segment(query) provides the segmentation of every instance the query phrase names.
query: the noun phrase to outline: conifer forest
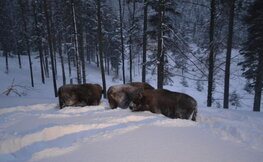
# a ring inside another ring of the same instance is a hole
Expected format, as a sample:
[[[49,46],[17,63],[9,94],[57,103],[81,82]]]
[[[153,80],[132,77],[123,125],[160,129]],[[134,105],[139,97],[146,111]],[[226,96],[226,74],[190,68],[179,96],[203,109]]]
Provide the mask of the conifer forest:
[[[29,70],[28,81],[32,87],[36,87],[35,80],[40,78],[44,85],[47,78],[52,78],[53,94],[57,97],[58,82],[65,84],[79,84],[86,83],[88,77],[92,78],[92,74],[88,74],[87,69],[91,63],[99,69],[102,83],[104,98],[106,98],[106,91],[108,87],[106,75],[112,76],[112,81],[120,79],[123,84],[136,81],[143,82],[149,82],[158,89],[162,89],[167,85],[173,85],[176,80],[186,87],[193,83],[197,90],[203,92],[206,98],[206,104],[209,108],[213,105],[228,109],[233,104],[237,105],[242,96],[235,91],[231,91],[231,85],[235,84],[233,80],[244,79],[245,85],[238,87],[253,96],[253,105],[250,105],[253,111],[260,111],[263,85],[263,0],[258,0],[0,0],[0,57],[4,58],[5,67],[4,71],[8,74],[10,66],[9,59],[17,59],[17,68],[25,68]],[[41,73],[35,73],[32,64],[32,59],[37,60]],[[21,62],[21,56],[26,56],[28,61]],[[218,92],[220,86],[220,98],[213,95]],[[233,67],[239,67],[239,72],[233,70]],[[59,79],[57,75],[63,76]]]

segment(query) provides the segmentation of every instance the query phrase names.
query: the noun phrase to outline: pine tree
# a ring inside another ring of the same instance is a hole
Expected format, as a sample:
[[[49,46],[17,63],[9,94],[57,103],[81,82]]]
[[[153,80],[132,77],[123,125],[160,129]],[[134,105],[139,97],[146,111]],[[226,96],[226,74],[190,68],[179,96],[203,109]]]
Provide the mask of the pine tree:
[[[223,107],[226,108],[230,107],[229,106],[229,91],[230,73],[231,55],[232,48],[233,34],[234,23],[235,9],[235,0],[229,0],[231,1],[227,1],[229,5],[229,12],[230,10],[229,19],[228,32],[227,49],[226,57],[225,72],[225,76],[224,93],[224,103]]]
[[[157,70],[157,88],[162,90],[164,83],[165,80],[170,80],[170,78],[166,78],[172,76],[168,74],[171,74],[166,65],[167,65],[167,53],[174,50],[175,47],[176,49],[175,43],[177,39],[174,33],[175,33],[175,16],[180,14],[175,10],[176,4],[173,0],[153,0],[149,2],[149,4],[153,9],[157,13],[150,15],[149,20],[150,25],[152,30],[148,32],[151,38],[151,39],[155,39],[157,42],[157,46],[156,50],[157,52],[156,56]]]
[[[130,82],[132,82],[132,75],[133,59],[133,54],[134,56],[133,47],[133,38],[135,35],[134,31],[135,27],[135,14],[136,4],[136,0],[127,0],[127,4],[132,3],[132,12],[128,5],[129,13],[130,17],[131,16],[130,22],[129,35],[128,33],[129,37],[128,43],[129,45],[129,63],[130,67],[129,68]]]
[[[98,40],[99,52],[99,56],[101,72],[103,88],[103,95],[105,99],[106,97],[106,87],[105,72],[103,62],[103,48],[102,31],[101,14],[101,1],[99,0],[97,0],[97,10],[98,26],[97,30],[98,34]]]
[[[216,10],[215,6],[216,0],[211,0],[211,7],[210,12],[211,10],[210,21],[210,31],[209,29],[210,45],[209,61],[209,65],[208,86],[207,102],[207,106],[210,107],[211,107],[212,103],[212,99],[213,99],[212,95],[214,78],[214,57],[215,43],[214,36],[215,30],[214,32],[215,26],[215,14]]]
[[[78,84],[81,84],[81,64],[79,50],[78,32],[77,27],[76,17],[75,6],[74,0],[71,0],[72,14],[73,27],[74,31],[74,44],[75,54],[76,60],[77,74],[77,78]]]
[[[59,31],[58,41],[59,47],[58,45],[59,50],[59,54],[61,63],[62,75],[63,81],[63,85],[67,84],[66,83],[66,77],[65,72],[64,61],[63,54],[62,50],[63,52],[62,47],[62,35],[61,37],[62,33],[60,32]]]
[[[262,10],[263,6],[263,1],[261,0],[256,0],[250,7],[248,11],[248,14],[246,18],[246,23],[249,25],[248,30],[248,37],[247,42],[243,45],[243,49],[241,51],[241,55],[245,56],[244,57],[244,61],[239,64],[242,65],[243,74],[246,79],[251,80],[251,86],[253,86],[255,90],[254,102],[253,111],[260,111],[261,100],[263,76],[263,14]]]
[[[34,22],[36,37],[37,46],[39,53],[40,64],[41,74],[42,83],[45,84],[44,68],[43,53],[42,40],[41,35],[41,31],[40,26],[42,25],[39,20],[39,14],[40,14],[38,9],[41,7],[41,6],[38,1],[32,1],[33,12],[34,18]]]
[[[100,16],[102,16],[103,44],[103,48],[106,64],[107,69],[107,73],[110,74],[110,68],[114,73],[114,78],[117,78],[118,76],[118,69],[121,62],[120,58],[121,54],[121,44],[119,28],[119,22],[115,12],[111,7],[104,4],[101,9],[103,14]]]
[[[54,94],[56,98],[57,96],[57,85],[56,80],[55,67],[54,62],[53,49],[52,45],[53,47],[51,35],[50,22],[50,18],[48,10],[49,8],[47,7],[49,7],[47,3],[47,0],[44,0],[44,10],[46,21],[47,31],[48,36],[48,40],[50,55],[51,59],[52,73],[53,80]]]
[[[123,13],[121,0],[119,0],[119,10],[120,26],[120,31],[121,41],[121,45],[122,61],[122,70],[123,80],[123,84],[125,84],[126,83],[125,78],[125,58],[124,45],[123,30]]]
[[[158,39],[157,52],[157,87],[158,89],[162,89],[163,88],[164,72],[164,53],[163,40],[164,30],[163,32],[164,15],[165,7],[164,0],[159,0],[158,7],[158,19],[159,19],[157,35]]]
[[[142,62],[142,82],[145,82],[146,80],[146,59],[147,47],[146,49],[147,45],[147,33],[148,17],[148,1],[146,0],[144,0],[144,3],[143,8],[144,12],[143,16],[144,14],[143,29],[143,47]]]
[[[30,72],[31,80],[31,86],[34,87],[34,80],[32,64],[31,54],[30,39],[29,33],[28,26],[29,26],[28,23],[26,15],[27,17],[27,7],[26,9],[27,5],[27,1],[21,0],[19,0],[19,3],[21,11],[21,16],[23,24],[24,38],[25,43],[29,61]]]
[[[12,48],[13,37],[11,37],[12,35],[12,30],[11,30],[13,25],[12,20],[13,22],[11,15],[10,10],[12,7],[13,6],[9,4],[7,0],[4,0],[0,2],[0,27],[1,25],[0,34],[0,47],[3,51],[3,55],[5,56],[6,62],[6,73],[8,73],[8,56],[10,52],[13,47]]]

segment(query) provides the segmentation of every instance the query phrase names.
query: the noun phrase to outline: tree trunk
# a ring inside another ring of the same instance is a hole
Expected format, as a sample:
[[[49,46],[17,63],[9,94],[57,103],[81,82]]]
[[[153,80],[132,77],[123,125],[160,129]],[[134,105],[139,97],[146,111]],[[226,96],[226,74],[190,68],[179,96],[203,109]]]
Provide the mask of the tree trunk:
[[[57,97],[57,87],[56,78],[55,69],[54,62],[53,51],[51,34],[50,25],[49,17],[48,12],[47,0],[44,0],[44,10],[46,21],[47,31],[48,37],[48,41],[50,53],[51,60],[52,72],[53,79],[54,93],[55,97]]]
[[[227,48],[226,59],[225,72],[225,76],[224,93],[224,103],[223,107],[225,108],[229,108],[229,91],[230,73],[231,55],[232,48],[233,30],[234,22],[235,4],[235,0],[231,0],[230,3],[231,4],[230,7],[229,24],[228,29],[229,30],[228,33]]]
[[[31,53],[30,48],[28,35],[26,34],[28,34],[28,30],[27,26],[26,17],[25,17],[26,15],[26,11],[24,2],[21,0],[19,2],[19,3],[22,13],[22,20],[24,28],[24,38],[26,43],[26,47],[29,60],[30,73],[31,79],[31,86],[34,87],[34,82],[33,71],[32,66]]]
[[[108,56],[107,61],[108,70],[107,68],[107,74],[110,75],[110,60]]]
[[[21,52],[17,49],[18,59],[19,67],[21,70],[22,66],[21,57]]]
[[[130,65],[129,70],[130,78],[130,82],[132,82],[132,43],[130,43],[129,50],[129,63]],[[131,39],[131,35],[129,39],[130,39],[131,42],[132,37]]]
[[[91,48],[90,50],[89,47],[88,43],[86,43],[86,59],[90,65],[91,61],[91,51],[90,53]]]
[[[72,17],[74,29],[75,43],[74,41],[75,49],[75,56],[76,60],[77,74],[77,78],[78,84],[81,84],[81,72],[80,68],[81,64],[79,55],[78,38],[78,33],[77,29],[76,18],[75,7],[74,0],[71,0],[72,13]]]
[[[41,71],[41,75],[42,83],[45,84],[45,79],[43,63],[44,62],[43,59],[43,50],[42,45],[41,32],[38,26],[38,22],[39,23],[37,14],[38,14],[36,6],[36,4],[37,6],[36,1],[33,1],[32,3],[34,14],[35,28],[37,36],[37,44],[39,53],[40,65]]]
[[[62,40],[62,35],[61,34],[63,33],[59,32],[58,46],[59,50],[59,54],[61,62],[62,74],[63,81],[63,85],[67,84],[66,83],[66,78],[65,73],[64,62],[63,55],[62,46],[62,42],[61,38]]]
[[[162,23],[163,25],[164,8],[163,0],[159,0],[159,6],[158,15],[159,19],[158,30],[158,41],[157,58],[157,88],[159,89],[163,89],[164,69],[164,60],[163,43],[163,30]]]
[[[147,19],[148,15],[148,4],[147,0],[144,0],[144,19],[143,34],[143,50],[142,65],[142,82],[145,82],[146,80],[146,60],[147,44],[147,25],[148,17]]]
[[[98,25],[98,35],[99,51],[100,62],[101,74],[102,78],[103,90],[103,95],[105,99],[106,97],[106,85],[105,74],[103,62],[103,53],[102,55],[103,49],[102,38],[102,34],[101,19],[101,1],[99,0],[97,0],[97,9]]]
[[[6,59],[5,58],[6,64],[6,73],[8,73],[8,51],[7,53],[5,49],[3,52],[3,56],[4,55]]]
[[[133,30],[135,23],[135,12],[136,4],[135,2],[137,1],[133,1],[133,5],[132,16],[131,28],[130,33],[131,31],[129,38],[129,58],[130,70],[129,68],[130,72],[130,82],[132,82],[132,78],[133,62],[133,53],[132,55],[133,51],[132,53],[133,43],[132,36]]]
[[[96,45],[96,64],[99,69],[99,60],[98,47]]]
[[[211,0],[211,7],[210,12],[211,10],[210,21],[210,29],[209,33],[210,41],[209,47],[210,45],[209,62],[209,66],[208,83],[208,89],[207,102],[207,106],[210,107],[211,107],[212,103],[212,97],[213,85],[213,81],[214,63],[214,37],[215,19],[215,9],[216,11],[215,4],[215,0]]]
[[[53,16],[54,18],[53,6],[55,6],[51,4],[55,2],[51,1],[49,1],[48,6],[50,6],[49,11],[50,17],[49,21],[50,19],[50,25],[51,35],[52,49],[53,53],[54,65],[56,80],[57,78],[57,51],[56,46],[57,48],[56,39],[56,34],[55,30]]]
[[[81,30],[80,31],[79,41],[80,47],[79,45],[80,51],[80,56],[82,68],[82,81],[84,85],[86,82],[86,77],[85,64],[84,49],[84,42],[83,40],[84,36],[83,29],[84,28],[80,27]]]
[[[255,89],[254,103],[253,107],[253,111],[260,111],[261,103],[261,99],[263,84],[262,86],[263,82],[263,54],[261,53],[259,57],[259,60],[257,70],[256,80]]]
[[[68,47],[67,46],[67,50],[68,64],[68,69],[70,81],[70,84],[73,84],[72,76],[71,69],[71,56],[69,52]]]
[[[120,27],[121,43],[121,48],[122,60],[122,64],[123,80],[123,84],[125,84],[125,64],[124,51],[124,47],[123,32],[123,22],[122,7],[121,0],[119,0],[119,13],[120,23]]]
[[[39,41],[38,44],[39,55],[40,61],[41,75],[42,83],[45,84],[45,81],[44,68],[43,54],[42,41],[43,40],[37,40]]]
[[[49,65],[48,56],[49,58],[48,50],[46,49],[44,49],[45,55],[45,61],[44,66],[46,77],[49,78]]]
[[[88,33],[86,32],[84,36],[86,37],[84,38],[85,40],[84,44],[86,57],[85,60],[90,63],[90,59],[91,59],[89,52],[90,51],[88,43],[89,43],[89,40]],[[86,27],[85,30],[86,31],[88,31],[88,27]]]

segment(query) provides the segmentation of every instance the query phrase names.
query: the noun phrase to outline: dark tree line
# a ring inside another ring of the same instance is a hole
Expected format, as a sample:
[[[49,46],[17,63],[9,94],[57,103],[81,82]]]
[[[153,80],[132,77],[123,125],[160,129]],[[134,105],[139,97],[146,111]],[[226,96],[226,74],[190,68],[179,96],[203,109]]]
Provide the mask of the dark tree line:
[[[244,61],[240,63],[242,65],[243,69],[243,74],[249,81],[249,86],[255,89],[254,103],[253,108],[254,111],[260,111],[261,99],[262,90],[263,86],[263,14],[262,9],[263,5],[263,1],[259,0],[255,0],[255,2],[250,4],[249,11],[248,9],[248,14],[245,19],[245,20],[248,25],[248,37],[247,41],[243,44],[243,49],[242,47],[241,54],[245,57]]]
[[[8,60],[10,56],[17,56],[19,68],[26,66],[21,60],[21,55],[27,55],[31,81],[31,85],[34,86],[34,77],[40,77],[44,85],[47,77],[52,77],[56,97],[58,74],[62,76],[63,84],[72,83],[87,83],[87,64],[95,63],[100,68],[104,94],[106,98],[106,83],[105,74],[114,75],[113,79],[120,79],[124,83],[134,81],[134,76],[140,76],[143,83],[157,75],[156,87],[161,89],[166,85],[173,85],[173,77],[180,78],[183,86],[188,86],[187,79],[196,80],[197,89],[202,90],[203,85],[207,85],[207,106],[211,106],[216,101],[214,94],[219,78],[224,78],[223,107],[228,109],[231,95],[230,88],[230,81],[233,74],[230,69],[234,59],[231,53],[233,48],[241,49],[241,54],[245,59],[239,63],[243,67],[244,75],[248,80],[248,87],[255,89],[254,111],[259,111],[262,88],[262,58],[260,53],[262,45],[255,40],[261,40],[261,22],[262,14],[256,6],[262,5],[260,1],[254,0],[176,0],[55,0],[0,0],[0,49],[5,57],[6,70],[8,74]],[[35,74],[32,65],[32,54],[37,55],[42,74]],[[192,43],[198,47],[197,51],[193,50]],[[62,71],[58,71],[58,65],[61,65]],[[242,45],[247,39],[248,41]]]
[[[28,55],[32,88],[34,85],[34,77],[37,77],[32,66],[32,62],[31,58],[32,52],[37,52],[40,62],[42,83],[45,84],[45,78],[50,76],[50,71],[52,74],[55,97],[57,94],[57,75],[62,73],[63,84],[71,83],[76,79],[78,84],[86,83],[86,75],[85,66],[86,62],[95,62],[103,68],[104,59],[108,72],[110,68],[114,71],[119,68],[119,60],[118,56],[121,51],[117,50],[120,42],[116,41],[119,36],[116,31],[119,25],[114,21],[109,21],[113,16],[113,20],[117,20],[117,17],[113,10],[102,1],[103,4],[100,8],[101,16],[99,20],[97,13],[98,6],[97,2],[92,0],[88,1],[76,0],[60,0],[56,1],[52,0],[35,0],[31,1],[25,0],[4,0],[0,2],[1,8],[1,45],[1,49],[6,57],[6,70],[8,73],[8,56],[12,54],[18,55],[20,68],[22,68],[22,64],[20,59],[20,55]],[[101,31],[103,39],[99,39],[99,34],[98,25],[100,21],[101,25]],[[70,78],[66,78],[65,69],[67,63]],[[57,71],[58,62],[60,61],[62,71]],[[99,47],[99,42],[103,42],[108,46]],[[101,51],[102,57],[102,61],[99,57],[96,51]],[[108,57],[103,56],[105,51],[109,52]],[[76,69],[77,73],[75,74],[73,69]]]

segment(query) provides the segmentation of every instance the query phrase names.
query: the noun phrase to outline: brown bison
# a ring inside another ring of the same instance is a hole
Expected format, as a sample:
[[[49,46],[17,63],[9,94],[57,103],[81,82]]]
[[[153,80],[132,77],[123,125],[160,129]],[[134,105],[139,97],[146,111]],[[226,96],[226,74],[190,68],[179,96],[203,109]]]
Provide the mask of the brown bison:
[[[128,108],[129,104],[132,100],[134,95],[141,90],[151,89],[155,89],[152,86],[147,83],[139,82],[133,82],[135,83],[131,83],[120,85],[111,86],[108,90],[107,92],[108,100],[109,103],[111,108],[113,109],[118,107],[123,108]]]
[[[102,94],[102,88],[100,85],[96,84],[87,84],[75,85],[71,84],[69,85],[64,85],[60,87],[58,91],[59,103],[61,109],[66,106],[79,106],[94,105],[98,105],[100,102]]]
[[[129,106],[132,111],[150,111],[154,113],[159,113],[171,118],[192,119],[190,120],[196,121],[197,109],[197,103],[195,99],[188,95],[183,93],[174,92],[167,90],[157,89],[159,90],[146,90],[139,93],[135,96]]]

